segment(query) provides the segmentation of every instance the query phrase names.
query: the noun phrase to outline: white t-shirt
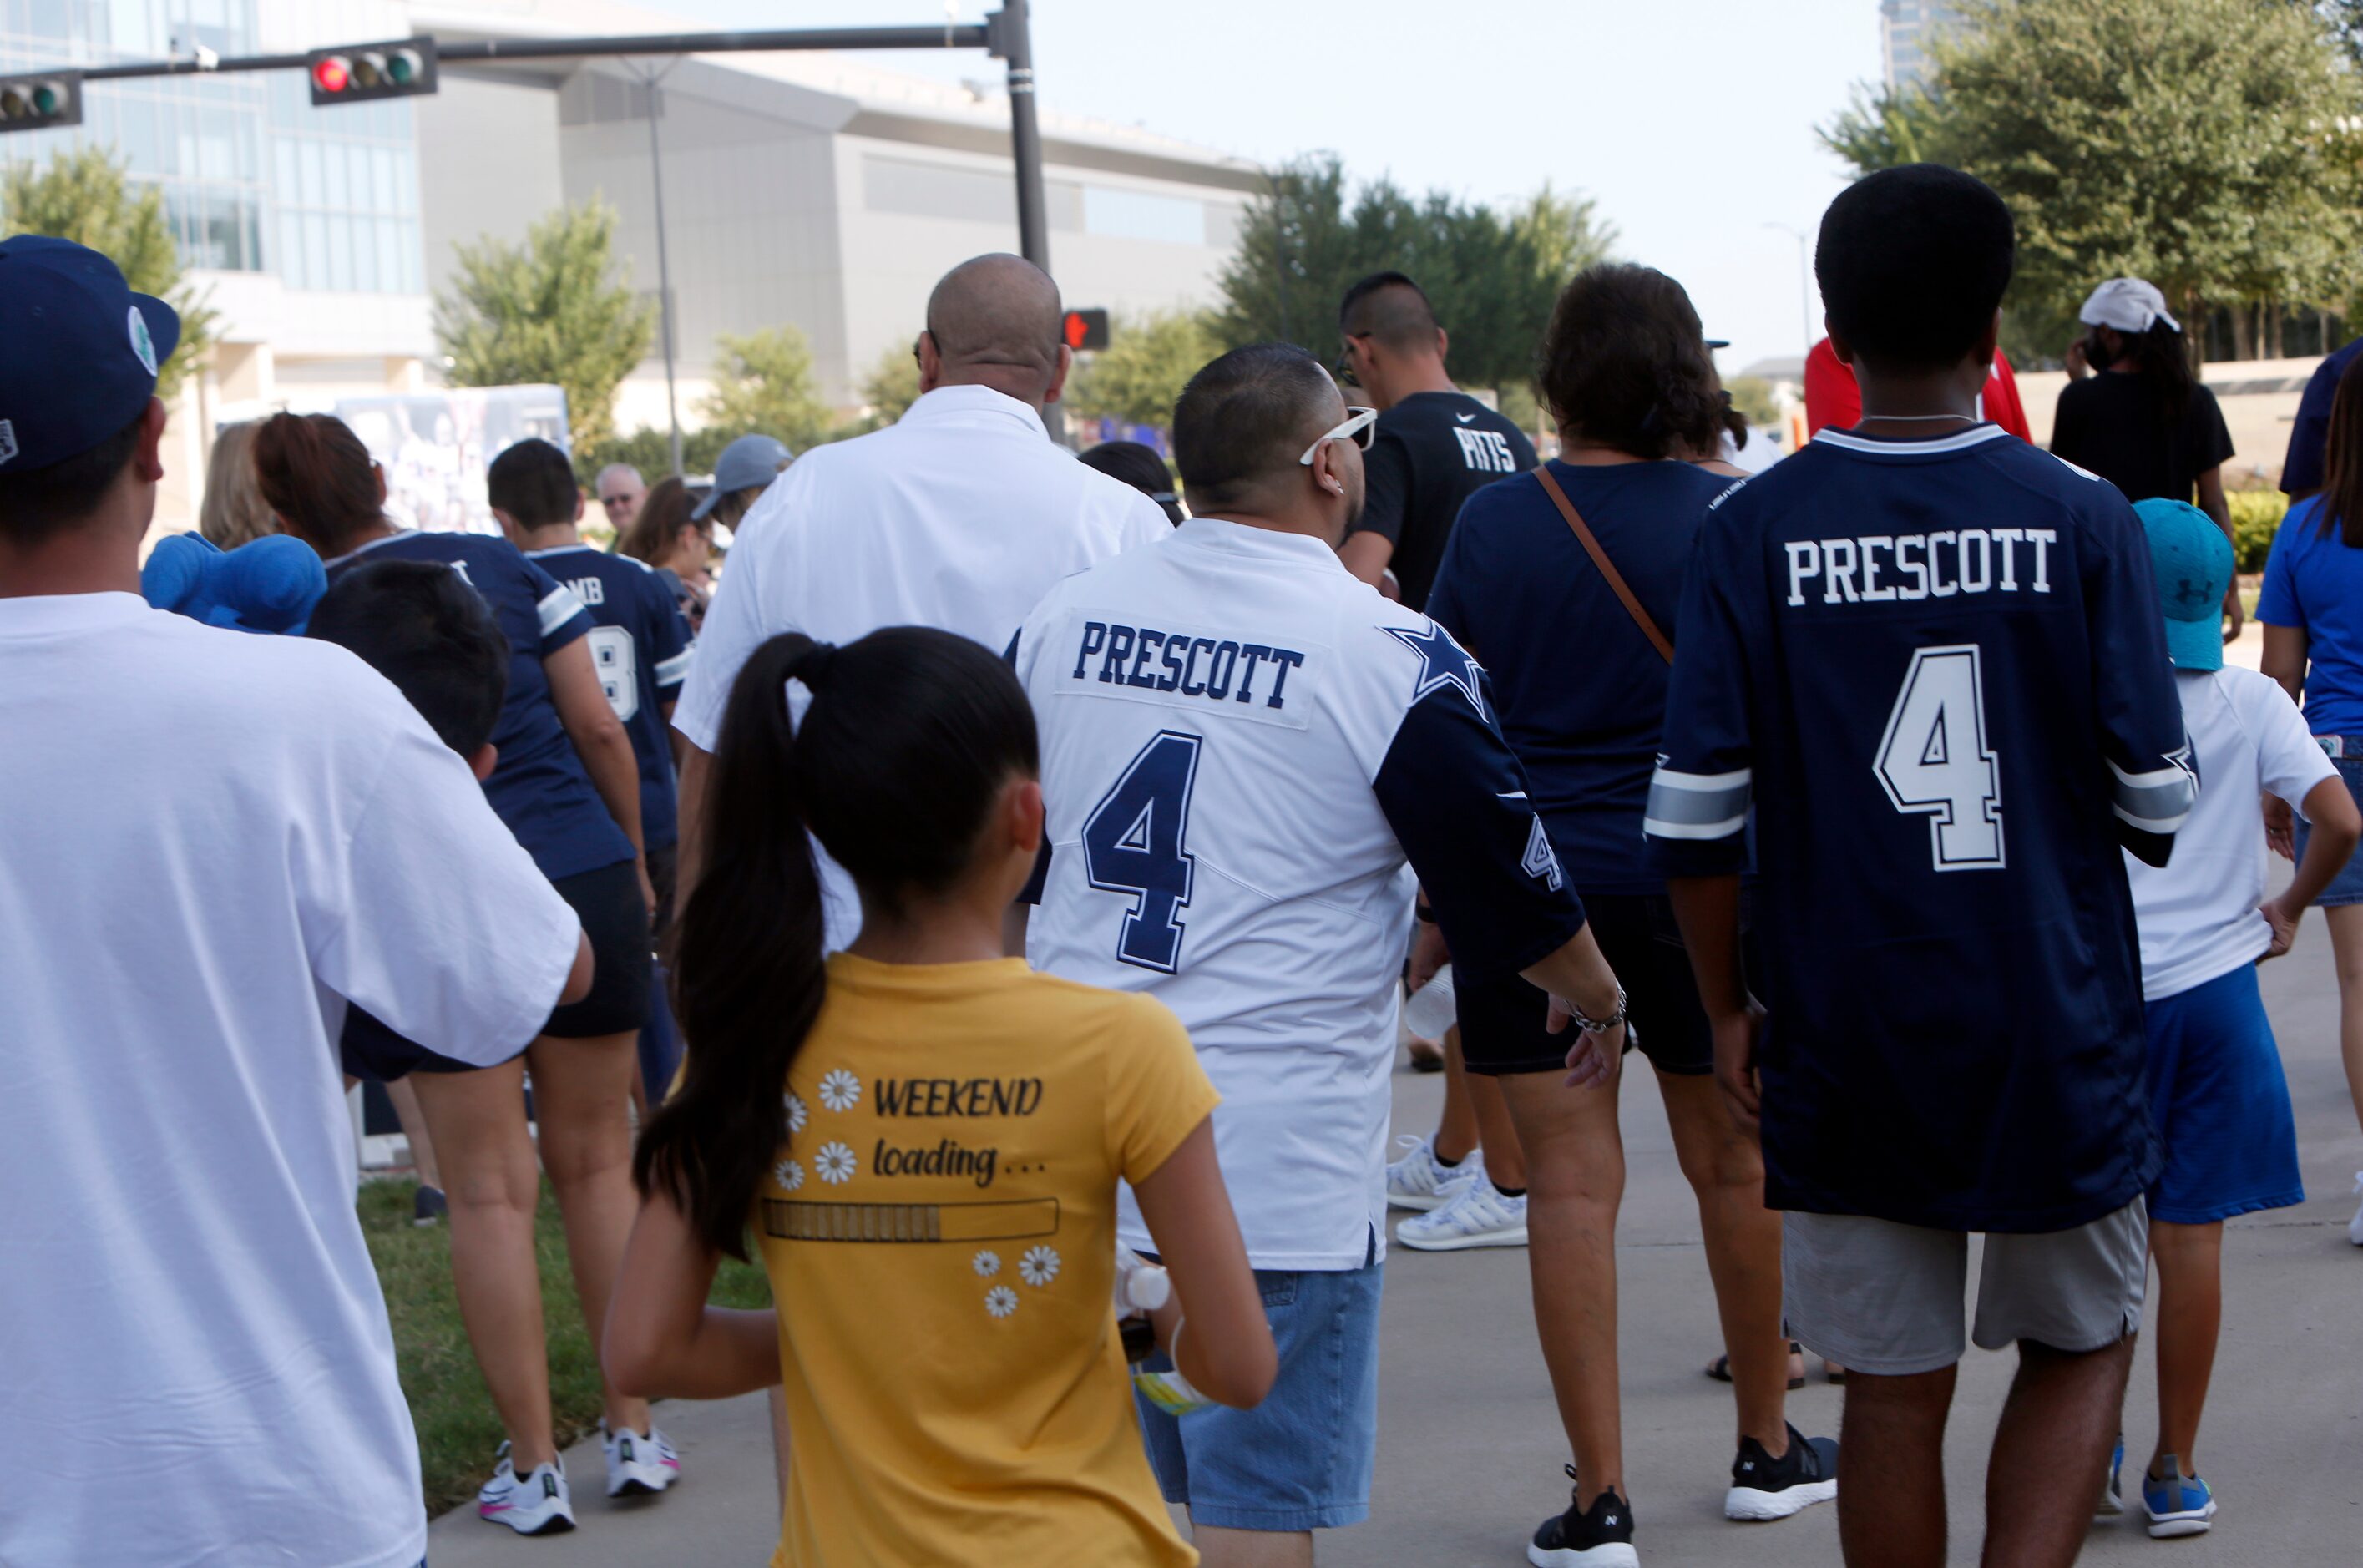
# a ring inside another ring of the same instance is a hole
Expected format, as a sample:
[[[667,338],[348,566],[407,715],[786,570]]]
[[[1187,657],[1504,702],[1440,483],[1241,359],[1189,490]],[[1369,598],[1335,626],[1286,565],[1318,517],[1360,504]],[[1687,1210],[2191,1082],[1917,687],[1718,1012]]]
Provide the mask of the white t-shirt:
[[[332,1029],[349,998],[406,1035],[471,1062],[502,1060],[530,1041],[556,1000],[575,954],[580,923],[495,817],[470,773],[392,685],[338,647],[211,628],[119,593],[0,600],[0,1188],[8,1208],[0,1276],[0,1563],[34,1565],[281,1563],[316,1568],[412,1568],[426,1552],[418,1457],[378,1284],[354,1210],[356,1162]]]
[[[701,750],[714,751],[731,687],[748,658],[768,638],[792,630],[840,645],[885,627],[914,624],[958,632],[1001,653],[1027,613],[1059,580],[1125,550],[1169,535],[1170,520],[1146,495],[1088,467],[1051,440],[1033,407],[981,385],[940,386],[916,399],[897,424],[863,437],[807,450],[753,506],[738,532],[673,717],[674,727]],[[859,904],[845,873],[822,856],[831,948],[844,946],[859,928]]]
[[[1219,1159],[1253,1263],[1266,1269],[1349,1270],[1384,1249],[1383,1169],[1401,970],[1415,887],[1424,880],[1462,973],[1516,973],[1554,951],[1581,925],[1515,758],[1498,731],[1481,671],[1437,624],[1358,582],[1321,540],[1195,517],[1154,549],[1136,550],[1061,583],[1025,622],[1015,655],[1039,724],[1050,858],[1029,928],[1028,956],[1038,969],[1086,984],[1152,994],[1182,1018],[1223,1102],[1213,1117]],[[1128,1245],[1151,1244],[1128,1191],[1119,1222]]]
[[[2336,775],[2334,765],[2310,736],[2297,706],[2276,682],[2253,671],[2229,667],[2213,672],[2179,671],[2176,678],[2200,786],[2192,810],[2176,835],[2169,864],[2158,869],[2124,857],[2138,924],[2146,1001],[2177,995],[2255,962],[2270,945],[2270,927],[2258,910],[2265,895],[2260,789],[2298,806],[2313,785]]]

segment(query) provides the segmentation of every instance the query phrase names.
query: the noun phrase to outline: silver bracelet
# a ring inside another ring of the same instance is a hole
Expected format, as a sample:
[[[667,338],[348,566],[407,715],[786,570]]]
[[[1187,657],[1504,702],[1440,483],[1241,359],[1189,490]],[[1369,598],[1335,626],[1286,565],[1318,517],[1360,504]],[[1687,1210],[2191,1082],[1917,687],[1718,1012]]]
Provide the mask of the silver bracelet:
[[[1561,998],[1568,1009],[1572,1026],[1586,1033],[1595,1035],[1604,1034],[1626,1022],[1628,1010],[1625,992],[1619,983],[1615,1008],[1609,1017],[1596,1019],[1588,1016],[1571,1000]]]

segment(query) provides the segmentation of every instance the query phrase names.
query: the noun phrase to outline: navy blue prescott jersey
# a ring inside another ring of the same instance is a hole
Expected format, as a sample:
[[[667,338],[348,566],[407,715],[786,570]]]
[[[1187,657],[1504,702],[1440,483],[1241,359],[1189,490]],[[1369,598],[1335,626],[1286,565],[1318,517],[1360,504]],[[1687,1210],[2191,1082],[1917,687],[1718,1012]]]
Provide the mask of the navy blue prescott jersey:
[[[474,533],[403,531],[374,541],[327,563],[331,582],[361,564],[384,560],[429,561],[452,565],[489,605],[511,648],[509,682],[503,709],[493,737],[499,759],[484,787],[488,802],[546,875],[554,881],[634,859],[632,845],[602,801],[558,717],[542,662],[547,656],[592,632],[594,622],[578,597],[505,540]]]
[[[581,599],[596,625],[588,635],[605,695],[632,740],[640,776],[644,844],[653,850],[674,844],[678,839],[676,787],[666,709],[677,697],[692,660],[691,633],[675,596],[652,568],[632,557],[610,554],[585,543],[527,552],[529,557]]]
[[[1386,1080],[1396,1051],[1397,979],[1410,933],[1414,887],[1423,882],[1461,968],[1513,974],[1553,953],[1583,924],[1476,662],[1436,623],[1359,584],[1323,540],[1199,517],[1170,534],[1063,581],[1027,618],[1011,652],[1040,728],[1049,857],[1028,938],[1036,967],[1087,984],[1154,994],[1181,1018],[1225,1103],[1214,1117],[1218,1154],[1237,1172],[1283,1154],[1297,1173],[1239,1216],[1259,1268],[1355,1268],[1374,1233],[1383,1244]],[[1126,1238],[1148,1244],[1129,1208]]]
[[[2119,844],[2160,860],[2196,789],[2142,528],[2113,487],[1986,424],[1944,439],[1892,442],[1836,431],[1713,504],[1684,588],[1663,742],[1646,815],[1656,863],[1670,876],[1739,872],[1753,807],[1769,1029],[1760,1058],[1769,1203],[1776,1208],[1864,1215],[1957,1230],[2046,1231],[2082,1224],[2129,1203],[2157,1174],[2160,1149],[2147,1111],[2137,937]]]

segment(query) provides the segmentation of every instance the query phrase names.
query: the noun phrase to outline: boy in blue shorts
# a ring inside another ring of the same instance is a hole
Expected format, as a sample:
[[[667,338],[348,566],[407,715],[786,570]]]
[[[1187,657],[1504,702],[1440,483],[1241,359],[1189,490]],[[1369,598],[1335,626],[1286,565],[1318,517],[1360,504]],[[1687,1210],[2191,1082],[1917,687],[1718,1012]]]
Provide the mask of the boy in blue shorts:
[[[2212,519],[2183,502],[2151,498],[2135,506],[2147,537],[2177,686],[2202,787],[2166,867],[2125,860],[2140,938],[2151,1112],[2165,1149],[2165,1167],[2147,1191],[2151,1247],[2160,1278],[2155,1316],[2160,1429],[2141,1492],[2149,1535],[2161,1538],[2206,1532],[2216,1508],[2210,1486],[2197,1475],[2192,1456],[2220,1329],[2222,1222],[2237,1215],[2302,1202],[2290,1096],[2254,965],[2288,951],[2303,911],[2347,862],[2363,824],[2354,801],[2281,686],[2254,671],[2224,667],[2218,615],[2234,571],[2233,547]],[[2259,791],[2297,805],[2313,826],[2302,860],[2281,896],[2264,899]],[[2119,1512],[2120,1440],[2102,1511]]]

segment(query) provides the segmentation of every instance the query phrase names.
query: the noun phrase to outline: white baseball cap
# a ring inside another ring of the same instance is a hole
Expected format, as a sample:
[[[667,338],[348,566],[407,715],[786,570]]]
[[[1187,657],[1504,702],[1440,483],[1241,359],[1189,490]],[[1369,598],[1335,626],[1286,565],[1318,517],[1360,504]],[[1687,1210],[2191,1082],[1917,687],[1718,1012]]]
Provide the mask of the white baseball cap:
[[[2180,324],[2168,309],[2164,295],[2155,285],[2139,278],[2121,277],[2106,281],[2092,292],[2080,310],[2080,320],[2086,325],[2106,327],[2125,334],[2145,334],[2160,320],[2170,329],[2180,333]]]

